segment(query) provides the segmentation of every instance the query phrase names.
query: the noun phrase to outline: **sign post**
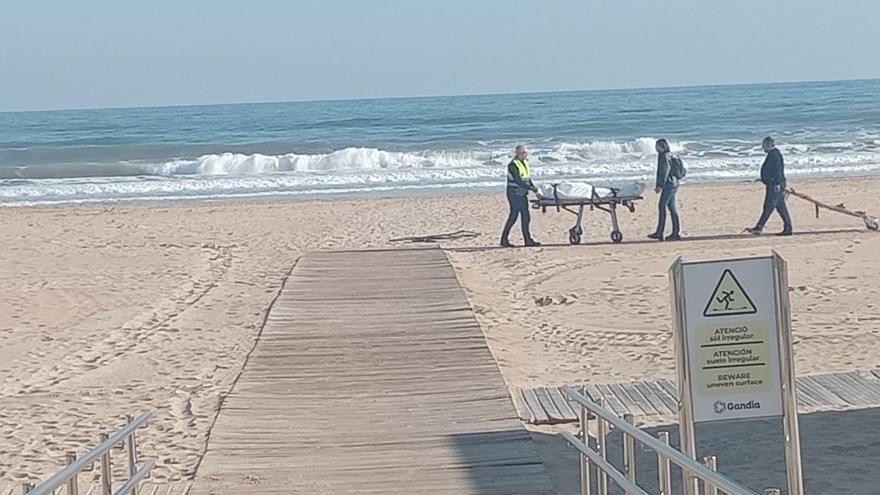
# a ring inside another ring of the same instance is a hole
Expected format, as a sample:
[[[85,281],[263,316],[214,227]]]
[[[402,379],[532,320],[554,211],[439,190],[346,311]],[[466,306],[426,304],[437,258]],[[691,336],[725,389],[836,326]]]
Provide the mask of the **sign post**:
[[[778,316],[780,327],[780,354],[783,361],[781,369],[782,373],[785,449],[789,494],[794,495],[804,495],[799,426],[797,406],[795,372],[793,357],[793,342],[791,334],[791,317],[787,263],[779,254],[774,251],[773,256],[774,271],[776,276],[776,285],[779,296]]]
[[[681,445],[684,452],[696,460],[695,423],[777,417],[784,417],[789,495],[803,495],[796,395],[792,349],[786,262],[774,252],[770,257],[686,263],[679,258],[670,269],[678,378]],[[684,484],[685,495],[696,495],[698,487],[695,479],[687,477]]]

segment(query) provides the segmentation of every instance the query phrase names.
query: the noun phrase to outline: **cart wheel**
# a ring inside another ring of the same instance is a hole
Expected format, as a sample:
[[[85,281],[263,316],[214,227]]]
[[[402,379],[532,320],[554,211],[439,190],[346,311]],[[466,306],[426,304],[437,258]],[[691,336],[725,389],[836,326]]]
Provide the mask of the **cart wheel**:
[[[613,231],[611,234],[611,238],[614,243],[619,243],[622,241],[623,237],[621,232],[619,231]]]
[[[569,232],[569,240],[570,244],[575,245],[579,244],[581,241],[581,232],[577,229],[570,229]]]

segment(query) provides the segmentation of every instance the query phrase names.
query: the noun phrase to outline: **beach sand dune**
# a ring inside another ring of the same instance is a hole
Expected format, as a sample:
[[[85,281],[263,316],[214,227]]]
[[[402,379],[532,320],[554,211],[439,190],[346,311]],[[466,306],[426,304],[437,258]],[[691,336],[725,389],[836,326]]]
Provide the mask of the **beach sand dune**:
[[[677,243],[642,242],[655,220],[655,197],[651,194],[634,213],[622,212],[623,245],[609,243],[610,221],[605,213],[588,214],[584,246],[566,246],[572,215],[533,212],[534,237],[551,245],[536,249],[495,249],[507,209],[502,194],[471,194],[380,199],[337,199],[316,201],[130,204],[3,209],[0,227],[0,479],[14,482],[45,477],[60,466],[65,452],[95,444],[99,433],[118,428],[125,415],[150,407],[157,417],[143,434],[143,453],[157,457],[156,480],[188,479],[199,462],[220,400],[231,388],[257,336],[270,301],[300,254],[309,250],[390,246],[389,238],[466,230],[482,233],[478,238],[444,242],[507,382],[519,386],[673,377],[673,359],[666,270],[678,255],[690,260],[769,254],[775,248],[789,261],[798,372],[819,372],[876,367],[880,326],[876,253],[880,252],[880,234],[867,233],[859,220],[829,213],[816,220],[811,205],[791,199],[797,235],[789,238],[732,236],[755,222],[762,198],[761,187],[750,183],[683,186],[681,197],[684,231],[690,240]],[[796,182],[795,187],[829,200],[880,213],[877,178]],[[781,227],[775,218],[767,230]]]

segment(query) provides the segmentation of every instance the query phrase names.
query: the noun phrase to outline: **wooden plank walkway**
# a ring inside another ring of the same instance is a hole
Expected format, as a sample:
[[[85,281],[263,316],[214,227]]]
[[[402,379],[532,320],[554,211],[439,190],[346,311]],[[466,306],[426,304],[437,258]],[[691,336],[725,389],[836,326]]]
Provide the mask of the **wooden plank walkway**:
[[[799,411],[804,412],[873,408],[880,407],[880,369],[797,376]],[[677,396],[676,385],[668,380],[651,380],[617,384],[593,384],[586,387],[586,394],[594,400],[601,398],[607,407],[619,415],[631,413],[636,417],[677,417]],[[565,410],[555,398],[552,405],[543,400],[544,396],[564,396],[559,387],[521,388],[511,387],[510,393],[520,419],[530,424],[539,425],[569,423],[577,422],[579,408],[572,403]]]
[[[218,494],[480,494],[552,494],[554,489],[530,436],[518,419],[505,384],[449,262],[439,248],[359,252],[315,253],[302,257],[273,306],[259,340],[231,394],[225,400],[190,492],[195,495]]]

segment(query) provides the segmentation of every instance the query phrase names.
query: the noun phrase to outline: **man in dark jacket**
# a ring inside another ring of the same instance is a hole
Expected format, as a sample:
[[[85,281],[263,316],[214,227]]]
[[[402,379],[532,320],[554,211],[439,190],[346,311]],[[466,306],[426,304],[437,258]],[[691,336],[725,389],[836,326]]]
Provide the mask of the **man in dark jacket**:
[[[767,155],[761,167],[761,182],[766,186],[766,190],[762,214],[754,228],[746,230],[751,234],[760,236],[767,221],[775,209],[783,219],[783,231],[776,235],[787,236],[792,234],[792,222],[785,201],[786,180],[784,173],[784,161],[781,152],[776,148],[774,139],[768,136],[763,139],[762,146]]]
[[[522,234],[525,246],[540,246],[540,244],[532,239],[529,230],[530,216],[528,200],[529,191],[537,192],[538,190],[530,179],[530,167],[527,159],[528,151],[524,145],[518,145],[515,151],[516,155],[507,168],[507,183],[506,194],[510,209],[508,217],[502,233],[500,245],[504,247],[513,247],[509,240],[509,234],[518,217],[521,217]]]

